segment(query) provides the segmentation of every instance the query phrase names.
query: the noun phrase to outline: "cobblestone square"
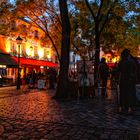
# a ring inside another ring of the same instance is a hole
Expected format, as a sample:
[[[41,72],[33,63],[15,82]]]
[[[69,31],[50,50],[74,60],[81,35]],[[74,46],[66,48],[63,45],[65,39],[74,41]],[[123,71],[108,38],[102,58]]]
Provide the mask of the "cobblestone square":
[[[37,90],[33,90],[26,92],[21,92],[17,93],[14,89],[11,93],[1,89],[0,94],[0,139],[5,140],[97,140],[139,140],[138,135],[140,135],[140,107],[136,106],[135,110],[133,115],[121,114],[117,114],[117,104],[116,95],[115,91],[108,90],[108,98],[102,100],[98,95],[92,99],[93,98],[85,99],[79,99],[62,101],[58,101],[51,98],[55,92],[48,90],[41,91]]]

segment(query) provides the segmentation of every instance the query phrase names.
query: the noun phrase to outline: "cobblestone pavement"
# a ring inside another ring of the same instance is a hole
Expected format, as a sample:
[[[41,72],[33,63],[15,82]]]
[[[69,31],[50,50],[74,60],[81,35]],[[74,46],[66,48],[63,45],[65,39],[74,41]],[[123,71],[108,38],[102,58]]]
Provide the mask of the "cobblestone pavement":
[[[112,90],[108,90],[108,99],[101,99],[99,95],[92,99],[87,99],[81,100],[81,99],[62,101],[57,101],[51,98],[54,93],[53,91],[43,91],[33,90],[26,92],[21,91],[17,93],[13,88],[13,92],[9,93],[10,90],[6,90],[0,91],[0,140],[139,140],[138,136],[140,128],[140,107],[136,107],[133,115],[121,114],[117,114],[117,109],[116,92]],[[96,94],[99,94],[98,90]]]

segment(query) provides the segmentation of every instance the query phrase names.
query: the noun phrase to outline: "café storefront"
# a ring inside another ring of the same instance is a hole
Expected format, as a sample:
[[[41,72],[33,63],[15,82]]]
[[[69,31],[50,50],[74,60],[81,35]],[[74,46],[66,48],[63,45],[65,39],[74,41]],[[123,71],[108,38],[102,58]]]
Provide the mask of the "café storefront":
[[[12,56],[9,54],[4,53],[0,53],[0,87],[3,86],[11,86],[16,84],[18,65],[18,58],[14,56]],[[25,75],[32,71],[33,70],[35,70],[37,72],[42,72],[42,73],[47,69],[50,67],[54,67],[57,68],[58,66],[58,64],[51,62],[43,60],[39,60],[27,58],[20,57],[20,68],[21,78]]]
[[[11,85],[14,83],[14,74],[17,68],[17,63],[13,58],[12,60],[12,56],[10,54],[4,53],[0,53],[0,86],[4,86]]]
[[[20,57],[20,70],[21,78],[25,78],[23,77],[28,75],[26,74],[32,73],[32,71],[36,71],[34,72],[38,73],[40,72],[45,74],[46,70],[53,67],[53,68],[57,69],[58,68],[58,64],[53,62],[42,60],[40,60],[29,58]],[[14,61],[18,62],[18,58],[14,56],[12,56],[13,60],[16,60]]]

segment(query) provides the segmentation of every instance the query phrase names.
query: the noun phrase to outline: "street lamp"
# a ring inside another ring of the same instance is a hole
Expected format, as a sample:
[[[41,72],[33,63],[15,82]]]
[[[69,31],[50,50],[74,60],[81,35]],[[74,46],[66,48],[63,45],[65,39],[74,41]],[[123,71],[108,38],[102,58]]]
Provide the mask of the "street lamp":
[[[20,88],[20,45],[22,44],[22,40],[23,40],[19,35],[16,40],[18,45],[18,71],[17,84],[17,90],[21,89]]]

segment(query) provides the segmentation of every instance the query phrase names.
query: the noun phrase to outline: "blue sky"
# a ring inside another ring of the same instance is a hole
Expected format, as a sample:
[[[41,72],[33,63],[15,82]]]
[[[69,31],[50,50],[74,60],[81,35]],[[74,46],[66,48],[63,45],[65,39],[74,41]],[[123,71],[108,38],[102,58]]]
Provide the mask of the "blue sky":
[[[12,3],[14,3],[16,1],[14,0],[8,0]]]

